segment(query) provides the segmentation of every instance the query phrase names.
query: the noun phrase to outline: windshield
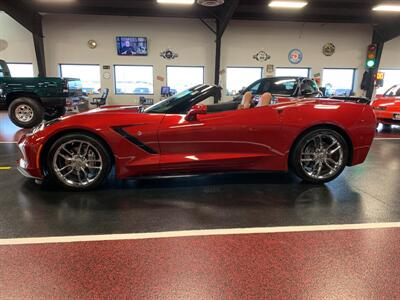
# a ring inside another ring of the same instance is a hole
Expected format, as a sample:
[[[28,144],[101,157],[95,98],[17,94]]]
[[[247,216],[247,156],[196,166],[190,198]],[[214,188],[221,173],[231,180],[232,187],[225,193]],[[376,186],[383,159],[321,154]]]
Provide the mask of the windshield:
[[[144,110],[145,113],[175,113],[179,114],[182,113],[186,113],[194,105],[198,103],[211,96],[215,96],[218,91],[220,95],[220,89],[215,86],[213,86],[202,84],[203,85],[198,85],[168,98],[157,103],[151,106]]]
[[[188,95],[191,95],[193,91],[190,89],[188,89],[168,98],[157,103],[147,108],[144,112],[147,113],[165,113],[167,112],[178,103]]]
[[[394,86],[387,91],[384,95],[385,96],[391,97],[398,96],[396,97],[400,96],[400,85],[396,85],[398,86]]]

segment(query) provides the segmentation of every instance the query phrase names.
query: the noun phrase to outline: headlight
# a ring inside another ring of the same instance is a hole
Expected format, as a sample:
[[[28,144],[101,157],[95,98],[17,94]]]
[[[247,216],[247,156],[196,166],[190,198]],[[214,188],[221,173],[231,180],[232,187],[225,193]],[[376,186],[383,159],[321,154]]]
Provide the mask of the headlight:
[[[3,89],[0,88],[0,95],[4,94],[3,93]]]
[[[61,121],[60,117],[52,120],[40,123],[40,124],[33,128],[31,132],[27,134],[27,136],[32,135],[40,131],[41,131],[47,127],[51,126],[52,125]]]
[[[374,110],[383,111],[387,110],[387,107],[383,107],[382,105],[382,107],[378,106],[373,107]]]

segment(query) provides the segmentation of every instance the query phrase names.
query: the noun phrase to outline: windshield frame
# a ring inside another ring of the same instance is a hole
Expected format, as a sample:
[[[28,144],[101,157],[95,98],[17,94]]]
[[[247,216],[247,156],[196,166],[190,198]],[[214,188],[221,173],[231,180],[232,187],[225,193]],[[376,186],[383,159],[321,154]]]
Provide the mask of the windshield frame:
[[[396,96],[398,91],[400,90],[400,85],[395,85],[393,86],[387,90],[384,94],[384,97],[398,97],[400,96]],[[394,91],[394,93],[395,94],[391,95],[388,94],[392,91]]]
[[[165,99],[143,110],[143,113],[166,114],[186,114],[191,107],[196,104],[212,96],[217,97],[221,92],[221,88],[217,86],[213,85],[200,84]]]

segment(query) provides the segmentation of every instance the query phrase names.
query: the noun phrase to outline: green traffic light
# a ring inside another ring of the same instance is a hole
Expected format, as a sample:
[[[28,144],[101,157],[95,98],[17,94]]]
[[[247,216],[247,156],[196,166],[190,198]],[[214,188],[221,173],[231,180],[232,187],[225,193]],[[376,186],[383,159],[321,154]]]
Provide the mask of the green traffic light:
[[[375,61],[373,60],[368,60],[367,63],[367,67],[371,68],[374,67],[375,63]]]

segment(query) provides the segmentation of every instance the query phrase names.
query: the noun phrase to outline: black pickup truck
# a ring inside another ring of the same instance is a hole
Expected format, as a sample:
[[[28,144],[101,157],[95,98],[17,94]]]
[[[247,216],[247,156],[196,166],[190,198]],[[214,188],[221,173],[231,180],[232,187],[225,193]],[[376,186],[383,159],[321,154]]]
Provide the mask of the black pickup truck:
[[[23,128],[30,128],[39,124],[44,120],[49,120],[64,115],[66,111],[66,102],[67,98],[77,99],[82,97],[82,87],[79,79],[62,78],[52,77],[18,78],[13,78],[5,61],[0,60],[0,108],[8,109],[9,116],[12,122],[16,125]]]

